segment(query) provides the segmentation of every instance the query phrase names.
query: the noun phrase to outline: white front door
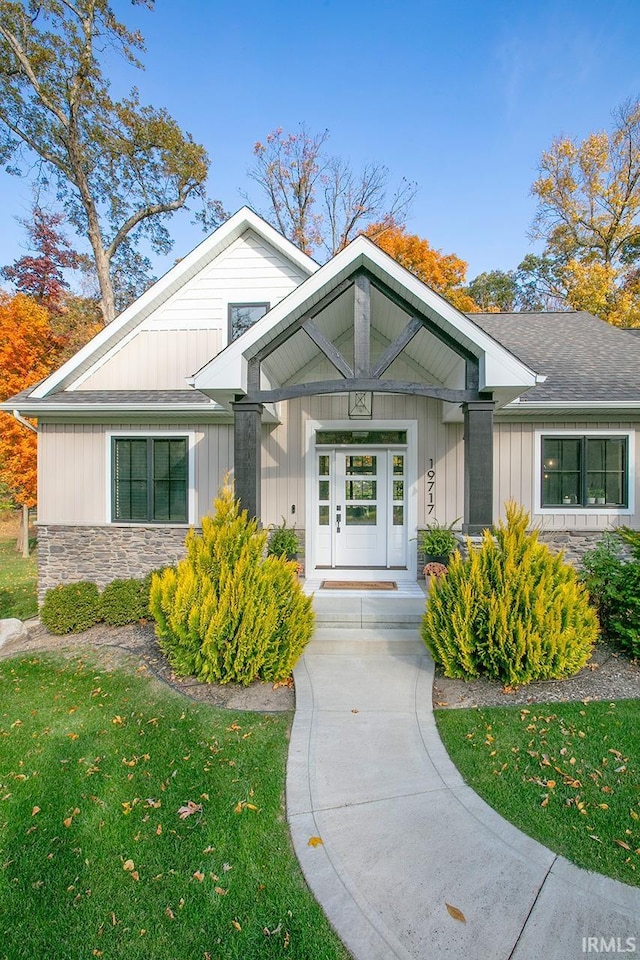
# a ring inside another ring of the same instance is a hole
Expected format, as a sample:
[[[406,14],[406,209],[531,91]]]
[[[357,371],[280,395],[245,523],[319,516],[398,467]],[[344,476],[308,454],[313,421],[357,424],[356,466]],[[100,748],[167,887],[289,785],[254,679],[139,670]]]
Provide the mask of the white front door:
[[[406,451],[359,447],[338,449],[316,449],[315,506],[315,565],[321,567],[346,568],[373,568],[404,567],[406,563]]]
[[[387,533],[386,510],[386,458],[383,451],[371,451],[360,450],[354,452],[335,451],[335,567],[354,566],[361,567],[386,566],[386,537]]]

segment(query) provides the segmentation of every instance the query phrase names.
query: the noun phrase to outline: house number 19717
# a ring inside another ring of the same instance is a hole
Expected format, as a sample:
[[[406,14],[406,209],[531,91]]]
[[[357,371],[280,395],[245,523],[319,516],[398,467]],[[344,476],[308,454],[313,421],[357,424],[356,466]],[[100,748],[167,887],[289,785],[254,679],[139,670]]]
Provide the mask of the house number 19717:
[[[427,479],[426,491],[427,495],[427,515],[432,516],[435,511],[435,482],[436,476],[433,458],[430,458],[429,463],[429,468],[426,475]]]

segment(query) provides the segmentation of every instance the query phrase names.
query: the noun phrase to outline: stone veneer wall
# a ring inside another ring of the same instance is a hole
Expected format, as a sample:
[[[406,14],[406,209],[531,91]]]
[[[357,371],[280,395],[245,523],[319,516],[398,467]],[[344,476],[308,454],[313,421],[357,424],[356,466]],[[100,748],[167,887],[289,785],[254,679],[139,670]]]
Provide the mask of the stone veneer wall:
[[[594,548],[600,541],[605,531],[585,529],[564,530],[538,529],[538,541],[544,543],[555,553],[564,550],[564,559],[575,566],[579,567],[583,556],[585,552]],[[460,543],[459,547],[463,556],[467,556],[466,538],[459,538]],[[473,547],[479,547],[482,541],[482,537],[471,537]],[[619,551],[623,554],[628,553],[621,542]]]
[[[39,602],[43,600],[46,591],[55,585],[87,580],[95,583],[101,588],[115,579],[142,576],[152,570],[174,563],[185,555],[184,542],[187,530],[183,527],[42,525],[38,527]]]
[[[554,552],[564,551],[564,559],[576,566],[580,566],[584,553],[596,547],[602,538],[604,530],[576,529],[574,530],[539,530],[539,541],[546,544]]]
[[[140,577],[152,570],[174,563],[185,555],[184,542],[187,530],[183,527],[157,526],[93,526],[43,525],[38,527],[38,566],[39,570],[38,597],[40,604],[47,590],[59,584],[88,580],[95,583],[102,589],[107,583],[119,578]],[[303,530],[296,530],[300,548],[299,559],[304,567],[305,534]]]

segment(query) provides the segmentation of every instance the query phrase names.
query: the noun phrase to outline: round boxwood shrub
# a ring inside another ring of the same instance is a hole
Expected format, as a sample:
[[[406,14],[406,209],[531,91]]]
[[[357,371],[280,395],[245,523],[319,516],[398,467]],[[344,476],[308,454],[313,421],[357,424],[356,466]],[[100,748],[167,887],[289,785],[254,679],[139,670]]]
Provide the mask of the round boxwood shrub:
[[[186,539],[187,556],[174,567],[152,576],[150,609],[161,648],[178,675],[194,675],[205,681],[225,683],[231,681],[247,684],[257,679],[271,681],[287,678],[313,631],[312,599],[304,595],[297,578],[296,564],[280,556],[264,556],[268,533],[258,529],[257,521],[249,519],[246,511],[240,512],[231,487],[226,485],[214,503],[215,515],[203,518],[201,534],[190,531]]]
[[[108,624],[114,626],[121,626],[139,621],[148,616],[150,581],[150,575],[143,578],[117,579],[108,584],[104,589],[100,598],[100,617]]]
[[[81,632],[96,624],[101,619],[100,610],[100,598],[98,588],[94,583],[84,581],[70,584],[59,585],[47,591],[40,613],[40,619],[50,632],[59,635]]]
[[[573,567],[564,562],[562,554],[552,554],[546,545],[539,542],[537,531],[527,532],[530,517],[522,507],[510,501],[506,506],[506,523],[500,522],[494,534],[486,530],[481,545],[477,550],[468,541],[469,553],[467,560],[454,553],[446,575],[432,582],[422,627],[422,636],[435,661],[442,666],[446,676],[467,679],[484,675],[508,685],[522,685],[534,680],[559,679],[574,675],[587,663],[600,630],[597,616]]]

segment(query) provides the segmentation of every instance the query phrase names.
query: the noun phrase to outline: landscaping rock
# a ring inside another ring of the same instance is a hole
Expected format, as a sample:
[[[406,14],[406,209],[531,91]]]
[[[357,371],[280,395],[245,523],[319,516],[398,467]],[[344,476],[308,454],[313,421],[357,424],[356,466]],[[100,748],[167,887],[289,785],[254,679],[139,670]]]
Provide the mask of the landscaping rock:
[[[20,620],[16,618],[0,619],[0,648],[10,641],[27,637],[27,630],[24,623]]]

